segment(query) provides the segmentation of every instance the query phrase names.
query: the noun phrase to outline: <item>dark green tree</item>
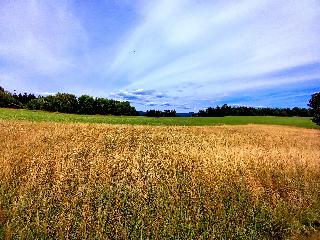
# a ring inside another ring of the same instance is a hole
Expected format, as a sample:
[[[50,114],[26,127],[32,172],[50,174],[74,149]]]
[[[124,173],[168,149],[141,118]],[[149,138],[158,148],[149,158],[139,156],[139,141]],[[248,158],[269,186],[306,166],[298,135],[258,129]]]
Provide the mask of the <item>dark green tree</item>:
[[[312,95],[308,105],[311,109],[313,116],[313,117],[312,121],[316,123],[318,125],[320,125],[320,92],[317,92]]]
[[[54,97],[55,109],[56,111],[66,113],[76,113],[78,109],[78,102],[76,96],[72,94],[64,93],[57,93]]]
[[[145,116],[150,117],[162,117],[163,115],[163,113],[161,111],[157,110],[147,110]]]
[[[163,115],[165,117],[176,117],[176,110],[164,110]]]
[[[32,110],[41,110],[41,106],[40,99],[42,97],[38,97],[40,98],[33,99],[29,101],[26,105],[26,108]]]
[[[116,105],[117,106],[116,108],[117,110],[116,115],[130,115],[128,116],[136,115],[136,111],[135,108],[130,105],[130,102],[126,101],[118,101]]]
[[[24,107],[33,110],[40,110],[53,112],[74,113],[86,114],[115,115],[127,115],[131,116],[137,114],[135,107],[131,106],[129,101],[119,101],[111,99],[101,98],[94,98],[87,95],[83,95],[78,98],[75,95],[66,93],[57,93],[56,95],[42,96],[37,97],[33,94],[24,93],[24,94],[14,92],[13,94],[7,91],[2,87],[0,85],[0,107],[17,108],[22,108]]]
[[[0,86],[0,107],[9,108],[22,108],[22,104],[17,100],[16,100],[10,92],[6,91],[5,90],[4,88]]]
[[[78,98],[78,112],[81,114],[95,114],[95,99],[92,97],[87,95],[83,95]]]
[[[111,113],[109,109],[108,108],[108,101],[110,100],[103,98],[96,98],[95,101],[94,108],[95,108],[94,110],[95,114],[106,115]]]
[[[71,113],[76,113],[78,109],[78,102],[76,96],[72,94],[64,93],[57,93],[57,94],[52,96],[52,95],[44,97],[39,97],[35,99],[31,99],[26,105],[27,109],[37,110],[41,110],[54,112]]]
[[[29,92],[29,94],[25,92],[24,94],[18,93],[20,94],[14,94],[13,97],[17,100],[24,105],[29,104],[27,103],[33,99],[36,99],[36,96],[34,94],[30,94]]]

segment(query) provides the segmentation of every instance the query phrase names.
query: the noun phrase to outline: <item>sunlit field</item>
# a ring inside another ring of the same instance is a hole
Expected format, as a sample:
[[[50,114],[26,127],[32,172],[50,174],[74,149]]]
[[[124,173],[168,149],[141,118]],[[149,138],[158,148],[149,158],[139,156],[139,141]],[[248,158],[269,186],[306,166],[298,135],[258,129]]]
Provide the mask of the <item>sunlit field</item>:
[[[239,126],[205,126],[201,127],[155,126],[55,123],[0,120],[0,238],[45,239],[222,239],[299,239],[303,236],[310,234],[319,227],[320,211],[320,130],[278,126],[251,125]]]
[[[17,110],[11,109],[0,108],[0,119],[9,120],[24,120],[44,122],[89,123],[125,124],[135,125],[174,126],[197,126],[220,125],[234,125],[257,124],[263,124],[282,125],[299,127],[320,129],[320,127],[311,121],[311,118],[305,117],[287,117],[265,116],[239,116],[217,117],[161,117],[161,118],[137,116],[112,116],[90,115],[69,114],[61,113],[56,113],[40,111],[33,111],[22,109]]]

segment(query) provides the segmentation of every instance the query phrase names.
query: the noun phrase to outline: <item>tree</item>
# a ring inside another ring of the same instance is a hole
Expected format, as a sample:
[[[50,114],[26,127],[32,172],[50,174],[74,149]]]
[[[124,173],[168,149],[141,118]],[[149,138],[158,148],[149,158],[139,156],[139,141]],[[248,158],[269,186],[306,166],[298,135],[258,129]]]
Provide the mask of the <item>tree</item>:
[[[72,94],[64,93],[58,93],[54,96],[56,107],[55,105],[55,110],[59,112],[68,113],[76,113],[78,109],[78,102],[76,96]]]
[[[146,114],[145,115],[145,116],[150,117],[174,117],[178,116],[176,114],[176,110],[164,110],[163,112],[159,110],[147,110]]]
[[[94,114],[95,112],[95,99],[92,97],[87,95],[83,95],[78,98],[79,113],[82,114]]]
[[[102,98],[96,98],[95,101],[95,111],[94,109],[95,114],[105,115],[110,114],[110,112],[108,108],[108,99]]]
[[[5,90],[4,88],[0,86],[0,107],[11,108],[22,108],[22,104],[14,98],[10,92],[6,91]]]
[[[24,94],[18,93],[20,94],[13,94],[13,97],[17,100],[24,105],[25,105],[29,104],[27,103],[34,99],[36,99],[36,96],[33,94],[29,94],[25,92]]]
[[[41,106],[40,99],[42,97],[38,97],[40,98],[33,99],[29,101],[26,105],[26,108],[32,110],[41,110]]]
[[[162,117],[163,115],[163,113],[159,110],[147,110],[145,116],[150,117]]]
[[[313,117],[312,121],[316,123],[318,125],[320,125],[320,92],[317,92],[312,95],[308,105],[311,109],[313,116]]]
[[[109,114],[114,115],[125,115],[132,116],[137,115],[136,107],[131,106],[130,102],[126,101],[119,101],[111,99],[101,98],[94,98],[91,96],[83,95],[78,98],[73,94],[65,93],[58,93],[54,95],[45,96],[39,96],[37,97],[33,94],[24,93],[24,94],[14,92],[13,94],[7,91],[2,87],[0,85],[0,107],[17,108],[27,108],[33,110],[40,110],[54,112],[70,113],[91,114],[98,114],[105,115]]]
[[[176,117],[176,110],[164,110],[163,115],[165,117]]]

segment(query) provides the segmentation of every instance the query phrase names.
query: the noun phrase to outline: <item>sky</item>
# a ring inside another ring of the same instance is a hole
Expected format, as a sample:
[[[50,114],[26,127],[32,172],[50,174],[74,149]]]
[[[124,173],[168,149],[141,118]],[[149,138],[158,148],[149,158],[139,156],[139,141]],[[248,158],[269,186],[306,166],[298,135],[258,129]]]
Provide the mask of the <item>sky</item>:
[[[306,107],[312,93],[320,91],[320,0],[314,0],[90,0],[0,0],[0,85],[9,91],[28,92],[43,95],[65,92],[79,96],[83,94],[129,101],[139,110],[156,109],[175,109],[179,112],[195,112],[206,107],[224,104],[263,107]]]

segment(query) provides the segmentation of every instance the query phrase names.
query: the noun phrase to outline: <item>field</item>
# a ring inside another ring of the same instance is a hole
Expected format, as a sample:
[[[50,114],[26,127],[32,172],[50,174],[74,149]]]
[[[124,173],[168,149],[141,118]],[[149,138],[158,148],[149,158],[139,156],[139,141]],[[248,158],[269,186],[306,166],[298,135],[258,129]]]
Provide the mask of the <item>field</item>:
[[[257,124],[264,124],[283,125],[307,128],[316,128],[320,129],[320,127],[313,123],[310,118],[296,117],[287,117],[255,116],[241,116],[219,117],[203,117],[199,118],[193,117],[154,118],[146,117],[109,116],[89,115],[64,114],[60,113],[52,113],[40,111],[6,109],[0,108],[0,119],[15,120],[47,121],[52,122],[62,122],[85,123],[96,123],[119,124],[149,125],[160,126],[158,125],[172,126],[196,126],[219,125],[225,124],[230,125]]]
[[[297,239],[317,229],[320,224],[320,130],[278,126],[253,125],[233,126],[156,126],[56,123],[8,120],[0,120],[0,238],[45,239],[226,239]],[[25,111],[15,111],[21,115],[30,113]]]

